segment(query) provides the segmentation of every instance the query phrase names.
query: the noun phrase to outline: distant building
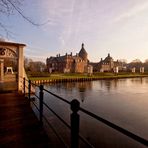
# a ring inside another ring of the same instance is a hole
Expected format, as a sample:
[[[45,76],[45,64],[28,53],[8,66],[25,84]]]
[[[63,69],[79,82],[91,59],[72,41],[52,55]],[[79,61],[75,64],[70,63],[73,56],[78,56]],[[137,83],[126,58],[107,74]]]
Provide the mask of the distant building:
[[[88,64],[88,60],[87,57],[88,55],[85,49],[84,50],[84,45],[82,42],[82,46],[80,52],[75,55],[69,54],[66,53],[66,54],[62,56],[61,57],[59,53],[56,57],[54,57],[50,56],[52,57],[46,59],[47,68],[50,73],[53,72],[70,73],[83,73],[87,72],[86,73],[90,72],[90,68]]]
[[[136,72],[136,68],[134,66],[131,70],[132,73],[135,73]]]
[[[97,72],[112,72],[119,73],[117,72],[123,70],[123,63],[117,60],[118,61],[114,61],[112,57],[111,57],[109,53],[108,55],[104,60],[101,58],[100,62],[96,63],[91,63],[91,65],[92,65],[94,70]]]
[[[144,67],[140,67],[140,73],[144,73]]]
[[[114,66],[114,62],[112,57],[110,55],[109,53],[108,55],[103,61],[102,57],[100,62],[99,65],[100,72],[106,72],[113,71]]]

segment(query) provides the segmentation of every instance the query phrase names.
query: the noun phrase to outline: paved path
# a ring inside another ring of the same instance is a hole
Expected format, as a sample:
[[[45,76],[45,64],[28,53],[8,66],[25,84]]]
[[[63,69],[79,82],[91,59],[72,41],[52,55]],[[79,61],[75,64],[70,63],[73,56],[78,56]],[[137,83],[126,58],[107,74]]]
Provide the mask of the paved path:
[[[29,104],[28,100],[27,100],[21,95],[20,95],[13,93],[1,93],[0,96],[0,148],[31,148],[46,148],[51,147],[49,143],[49,140],[46,134],[40,125],[36,117],[30,107]]]

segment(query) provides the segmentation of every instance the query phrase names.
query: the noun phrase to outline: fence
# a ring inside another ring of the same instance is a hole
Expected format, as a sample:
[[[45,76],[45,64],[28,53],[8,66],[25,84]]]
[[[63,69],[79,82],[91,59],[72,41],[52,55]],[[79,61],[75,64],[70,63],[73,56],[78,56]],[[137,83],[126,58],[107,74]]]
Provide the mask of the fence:
[[[80,136],[79,130],[80,116],[78,113],[78,111],[80,111],[97,120],[119,132],[142,144],[146,146],[148,146],[148,140],[145,139],[123,128],[111,122],[106,120],[91,112],[81,107],[79,101],[75,99],[70,102],[63,98],[43,88],[45,87],[42,85],[39,86],[31,82],[31,80],[25,80],[27,79],[23,78],[23,92],[25,95],[27,91],[27,93],[29,101],[32,102],[39,112],[39,119],[41,126],[43,123],[43,118],[52,129],[56,135],[63,144],[65,147],[69,147],[58,133],[55,128],[51,125],[47,119],[48,118],[44,116],[43,112],[43,108],[45,107],[55,115],[70,131],[71,133],[71,148],[78,148],[79,146],[79,139],[81,139],[88,147],[93,148],[95,147],[87,140],[81,135]],[[65,121],[52,109],[44,102],[44,92],[46,92],[50,94],[60,100],[69,105],[72,112],[70,116],[70,125]],[[31,96],[31,87],[33,86],[38,87],[40,91],[39,92],[39,96],[35,94],[34,93],[35,97],[39,100],[39,107],[32,101]]]

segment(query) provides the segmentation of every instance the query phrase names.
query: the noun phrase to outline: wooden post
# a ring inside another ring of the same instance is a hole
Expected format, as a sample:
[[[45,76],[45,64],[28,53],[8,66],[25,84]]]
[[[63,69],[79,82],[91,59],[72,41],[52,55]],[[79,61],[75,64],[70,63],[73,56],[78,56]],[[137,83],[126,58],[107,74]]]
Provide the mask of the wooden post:
[[[25,95],[25,76],[23,79],[23,86],[24,92],[23,90],[24,93],[24,97]]]
[[[71,148],[78,148],[79,146],[79,114],[77,114],[77,113],[79,109],[80,104],[78,100],[75,99],[71,101],[71,110],[73,111],[71,115]]]
[[[31,90],[31,80],[29,80],[28,83],[28,98],[30,102]]]
[[[40,120],[41,126],[43,124],[42,120],[43,114],[43,85],[40,85],[40,94],[39,92],[40,100]]]

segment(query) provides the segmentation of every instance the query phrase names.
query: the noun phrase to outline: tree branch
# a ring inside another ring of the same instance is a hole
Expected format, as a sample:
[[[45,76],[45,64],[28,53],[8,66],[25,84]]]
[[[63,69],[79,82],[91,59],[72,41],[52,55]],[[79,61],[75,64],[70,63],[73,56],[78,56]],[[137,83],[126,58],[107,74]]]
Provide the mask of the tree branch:
[[[20,9],[22,2],[22,0],[0,0],[0,13],[1,15],[5,15],[7,16],[12,15],[15,10],[24,20],[25,20],[31,24],[35,26],[41,26],[46,24],[50,21],[48,19],[46,22],[39,24],[41,23],[37,23],[33,21],[31,20],[33,19],[31,19],[25,15],[24,14],[22,10]],[[11,34],[11,33],[8,29],[8,28],[5,24],[4,25],[2,21],[0,21],[0,27],[2,30],[3,31],[6,33],[7,39]],[[2,36],[2,33],[0,33],[0,36]]]
[[[36,26],[41,26],[46,24],[50,21],[48,20],[47,22],[40,24],[33,22],[31,19],[24,15],[22,11],[16,6],[10,1],[12,0],[7,0],[19,14],[26,20],[30,23]]]

